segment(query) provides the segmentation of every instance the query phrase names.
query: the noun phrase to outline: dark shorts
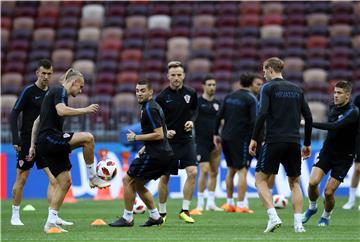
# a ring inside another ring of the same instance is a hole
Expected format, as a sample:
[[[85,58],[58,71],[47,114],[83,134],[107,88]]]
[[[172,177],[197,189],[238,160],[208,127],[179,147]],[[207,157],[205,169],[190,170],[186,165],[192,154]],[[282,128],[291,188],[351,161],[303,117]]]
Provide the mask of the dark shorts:
[[[69,156],[71,152],[71,148],[69,143],[68,143],[71,139],[74,133],[65,133],[61,134],[51,134],[47,135],[44,139],[39,142],[37,146],[38,148],[38,152],[42,159],[44,159],[47,161],[49,169],[56,178],[61,172],[66,171],[70,171],[71,167],[72,167]]]
[[[261,156],[257,163],[256,168],[256,172],[260,171],[266,174],[277,174],[279,167],[280,163],[283,164],[284,168],[288,177],[295,177],[300,176],[301,172],[301,151],[300,144],[294,143],[265,143],[262,148]]]
[[[46,167],[48,167],[46,160],[42,159],[42,157],[37,154],[38,152],[36,151],[34,159],[31,161],[27,161],[26,158],[28,155],[31,144],[31,138],[22,138],[21,145],[21,149],[17,154],[17,168],[21,170],[27,170],[31,169],[34,165],[34,163],[36,163],[37,169],[42,169]]]
[[[355,157],[354,161],[356,162],[354,163],[360,163],[360,154],[356,154]]]
[[[155,180],[159,178],[161,176],[169,173],[169,171],[171,164],[171,159],[164,159],[162,160],[157,158],[153,158],[146,154],[143,154],[143,155],[134,159],[131,164],[127,172],[127,174],[131,177],[136,179],[136,178],[147,181],[151,180]]]
[[[325,174],[327,174],[331,169],[331,173],[330,176],[337,180],[341,182],[343,182],[343,180],[347,174],[353,163],[353,159],[349,159],[339,158],[333,156],[327,155],[322,152],[320,152],[319,156],[318,156],[313,165],[314,166],[319,168],[322,169]]]
[[[173,175],[177,175],[178,173],[178,169],[184,169],[189,166],[197,166],[198,164],[196,157],[195,146],[194,142],[192,141],[187,141],[189,142],[179,143],[172,143],[170,144],[172,148],[174,154],[173,159],[171,163],[170,174]]]
[[[251,163],[252,157],[249,153],[248,150],[250,139],[242,140],[238,139],[240,140],[223,140],[222,142],[222,146],[224,155],[227,165],[227,167],[230,167],[236,169],[241,169],[245,167],[247,169],[249,168]]]
[[[207,142],[198,142],[196,145],[197,158],[198,162],[210,162],[211,154],[212,151],[214,150],[215,146],[213,143]]]

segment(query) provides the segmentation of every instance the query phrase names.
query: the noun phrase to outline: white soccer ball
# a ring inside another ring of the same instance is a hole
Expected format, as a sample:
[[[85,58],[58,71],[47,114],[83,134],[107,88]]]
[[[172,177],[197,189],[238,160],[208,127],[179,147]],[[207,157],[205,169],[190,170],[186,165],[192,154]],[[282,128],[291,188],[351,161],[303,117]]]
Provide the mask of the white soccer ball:
[[[117,172],[117,164],[115,161],[108,159],[98,162],[96,168],[96,173],[98,177],[104,180],[109,181],[113,179],[116,176]]]
[[[141,214],[145,213],[146,207],[145,203],[139,198],[137,197],[136,196],[135,201],[133,207],[133,213],[136,214]]]
[[[277,194],[273,196],[273,200],[274,206],[275,208],[279,208],[281,209],[285,208],[288,203],[288,199],[283,195],[281,194]]]

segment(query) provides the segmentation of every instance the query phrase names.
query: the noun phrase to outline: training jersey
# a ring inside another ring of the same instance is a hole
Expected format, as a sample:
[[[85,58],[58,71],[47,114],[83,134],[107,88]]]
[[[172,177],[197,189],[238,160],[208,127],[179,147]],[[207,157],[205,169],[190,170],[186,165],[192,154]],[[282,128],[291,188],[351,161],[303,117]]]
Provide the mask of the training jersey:
[[[64,103],[67,107],[68,103],[68,95],[66,89],[62,86],[55,86],[50,89],[45,96],[40,112],[40,119],[39,130],[38,141],[43,141],[47,135],[52,134],[63,134],[63,129],[64,117],[58,115],[56,108],[55,108],[58,103]]]
[[[256,118],[257,106],[257,99],[251,91],[243,89],[240,89],[226,96],[219,112],[217,115],[215,126],[215,133],[218,134],[220,124],[222,119],[224,119],[224,125],[221,134],[222,139],[225,140],[246,139],[250,139],[254,126]]]
[[[34,83],[29,85],[24,88],[16,102],[12,110],[10,118],[10,122],[12,134],[12,140],[13,144],[21,144],[20,140],[18,126],[18,116],[22,111],[22,118],[21,123],[20,134],[21,138],[28,137],[30,138],[34,121],[38,116],[40,112],[41,105],[47,90],[45,91],[40,88]]]
[[[266,83],[261,87],[260,96],[259,110],[253,134],[251,139],[259,140],[260,134],[266,120],[265,135],[265,143],[278,143],[283,142],[296,143],[300,143],[300,131],[299,133],[301,116],[303,115],[305,122],[305,130],[304,145],[308,147],[311,143],[311,135],[312,129],[311,125],[312,121],[312,117],[310,109],[304,97],[303,90],[294,84],[282,78],[277,78]]]
[[[150,141],[144,141],[145,147],[145,152],[151,157],[156,158],[160,158],[162,159],[170,157],[173,153],[167,138],[166,133],[167,135],[167,130],[165,122],[165,117],[163,111],[157,102],[153,100],[150,100],[143,104],[142,103],[141,116],[141,124],[142,134],[146,134],[155,132],[153,130],[157,128],[162,127],[164,135],[164,137],[162,140]]]
[[[358,128],[358,132],[356,140],[356,154],[357,160],[359,160],[360,162],[360,94],[356,96],[354,100],[354,104],[356,105],[359,110],[359,117]]]
[[[196,143],[211,143],[213,142],[213,138],[215,126],[215,122],[217,114],[220,109],[220,102],[214,98],[211,102],[207,100],[201,96],[199,97],[198,98],[198,114],[195,123],[195,137]]]
[[[197,114],[197,95],[195,91],[188,87],[184,86],[178,90],[174,90],[169,87],[165,88],[156,98],[156,102],[160,105],[163,110],[168,130],[175,130],[176,134],[173,138],[169,140],[170,143],[183,142],[189,141],[193,139],[192,131],[187,132],[184,130],[184,126],[187,121],[191,121],[195,122]]]
[[[352,103],[349,103],[341,107],[338,107],[333,104],[330,106],[328,118],[328,122],[324,123],[320,123],[314,122],[312,127],[320,129],[328,130],[327,136],[324,142],[321,152],[324,152],[329,155],[334,157],[348,159],[353,159],[355,151],[355,141],[359,126],[358,124],[359,112],[358,108]]]

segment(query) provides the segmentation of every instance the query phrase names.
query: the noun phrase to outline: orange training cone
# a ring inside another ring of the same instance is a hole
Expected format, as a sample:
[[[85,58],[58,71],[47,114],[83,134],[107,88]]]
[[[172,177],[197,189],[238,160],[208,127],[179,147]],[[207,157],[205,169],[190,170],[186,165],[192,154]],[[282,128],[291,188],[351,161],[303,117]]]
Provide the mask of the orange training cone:
[[[73,193],[72,188],[71,186],[67,193],[64,199],[64,203],[76,203],[77,201],[74,196]]]
[[[105,187],[107,188],[99,189],[98,189],[95,198],[94,196],[94,200],[112,200],[113,198],[111,196],[110,191],[110,187]]]
[[[130,156],[130,152],[123,152],[121,153],[122,161],[122,174],[121,179],[123,178],[126,173],[128,169],[128,160]],[[123,199],[124,197],[124,188],[123,183],[121,183],[118,196],[119,199]]]
[[[105,221],[101,219],[98,219],[94,220],[91,224],[91,225],[96,226],[98,226],[107,225]]]

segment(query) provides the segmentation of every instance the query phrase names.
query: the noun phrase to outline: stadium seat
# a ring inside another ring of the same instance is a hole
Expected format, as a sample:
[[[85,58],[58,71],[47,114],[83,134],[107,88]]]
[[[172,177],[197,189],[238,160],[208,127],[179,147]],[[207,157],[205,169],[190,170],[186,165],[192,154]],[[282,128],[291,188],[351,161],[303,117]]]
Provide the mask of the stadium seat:
[[[83,59],[95,60],[95,59],[97,55],[97,51],[92,49],[80,49],[76,51],[74,59],[76,60]]]
[[[11,51],[15,50],[24,51],[28,51],[29,49],[29,42],[25,40],[13,40],[12,42],[11,40],[10,47],[9,45]]]
[[[153,39],[154,38],[161,39],[165,39],[167,40],[169,38],[171,30],[170,32],[169,30],[162,28],[152,28],[154,29],[149,29],[148,32],[148,36],[147,36],[149,40]]]
[[[95,72],[95,65],[93,61],[89,60],[77,60],[71,64],[77,70],[84,74],[87,73],[87,74],[91,74]]]
[[[7,62],[5,65],[4,69],[2,70],[4,73],[11,72],[16,72],[21,73],[23,74],[25,70],[25,65],[24,63],[20,63],[16,61],[10,61],[12,62]]]
[[[166,65],[163,61],[156,59],[152,59],[154,60],[148,60],[144,61],[142,65],[144,67],[142,68],[144,72],[157,72],[162,73],[166,66]]]
[[[1,83],[2,91],[1,89],[2,94],[18,94],[23,86],[23,76],[19,73],[14,72],[12,73],[6,73],[1,76]]]
[[[72,28],[77,28],[79,24],[79,19],[76,17],[72,17],[68,16],[70,17],[64,17],[59,19],[58,26],[58,28],[69,28],[74,29]]]
[[[212,38],[204,37],[196,37],[198,38],[193,38],[191,44],[191,49],[195,50],[200,49],[207,49],[211,50],[213,46],[213,40]]]
[[[150,2],[149,11],[149,15],[169,15],[169,17],[171,12],[170,9],[170,5],[166,2],[158,2],[151,4]]]
[[[60,39],[56,41],[54,45],[54,49],[74,49],[75,45],[75,41],[70,39]]]
[[[27,53],[26,51],[18,50],[13,50],[15,51],[11,51],[7,53],[6,60],[8,62],[16,61],[19,62],[25,62],[27,58]]]
[[[191,59],[193,60],[189,60],[187,64],[187,71],[190,72],[210,72],[211,68],[211,62],[207,59]]]
[[[101,34],[101,39],[103,40],[112,39],[121,40],[123,37],[123,33],[122,29],[114,27],[105,27],[107,28],[103,28]]]
[[[31,61],[35,61],[41,59],[48,59],[52,56],[51,55],[49,50],[43,50],[37,49],[39,50],[34,50],[29,53],[28,56],[28,60]]]
[[[240,2],[238,6],[238,7],[240,11],[240,15],[243,14],[255,14],[260,15],[262,12],[262,6],[260,2],[252,2],[248,1],[250,2]]]
[[[10,94],[12,95],[1,95],[1,120],[2,132],[8,132],[10,136],[10,117],[11,111],[14,106],[18,96]]]
[[[147,4],[144,0],[144,2],[134,2],[133,5],[130,1],[130,3],[127,7],[127,14],[131,16],[147,16],[148,14],[148,9]]]
[[[124,28],[125,24],[125,21],[123,17],[121,16],[110,16],[105,18],[103,26],[106,27],[115,27]]]
[[[75,6],[68,6],[64,5],[66,6],[61,6],[60,10],[60,14],[61,18],[72,17],[79,17],[81,14],[81,7]]]
[[[57,26],[57,18],[55,17],[37,17],[35,21],[35,28],[46,28],[55,29]]]
[[[325,122],[327,118],[327,108],[325,104],[321,102],[315,101],[313,103],[311,100],[308,104],[312,113],[313,117],[313,121],[316,122]]]
[[[74,55],[73,51],[66,49],[57,49],[59,50],[55,50],[52,52],[52,56],[51,58],[53,62],[61,62],[72,63],[74,56]]]
[[[215,19],[214,16],[210,15],[206,15],[202,14],[203,15],[198,15],[193,17],[193,27],[196,28],[210,28],[214,27],[215,23]]]
[[[262,11],[263,15],[275,14],[279,15],[283,14],[283,12],[284,8],[283,3],[265,2],[267,3],[262,4]]]
[[[333,37],[345,36],[350,37],[352,32],[352,27],[350,25],[342,24],[338,24],[330,26],[329,25],[330,36]]]
[[[309,83],[313,81],[319,81],[325,83],[327,80],[327,72],[322,69],[312,68],[314,69],[309,69],[305,70],[303,75],[303,79],[305,83]]]
[[[244,37],[240,39],[238,43],[240,48],[257,48],[258,46],[258,39],[254,37]]]
[[[18,17],[13,20],[13,29],[24,29],[33,30],[34,28],[34,19],[31,17]]]
[[[62,29],[58,29],[56,35],[57,33],[57,39],[69,39],[73,40],[77,39],[78,32],[76,28],[60,28]]]
[[[33,40],[43,40],[54,41],[55,37],[55,31],[53,29],[49,28],[41,28],[34,30],[33,35]]]
[[[315,48],[322,48],[324,49],[328,47],[328,39],[326,37],[322,36],[312,36],[307,39],[306,46],[308,49]]]
[[[307,15],[307,22],[308,26],[327,26],[329,21],[329,15],[325,13],[314,13]]]
[[[163,29],[170,30],[171,22],[171,18],[167,15],[153,15],[149,17],[148,22],[148,29],[160,28]]]
[[[103,24],[104,19],[102,17],[100,18],[97,17],[97,18],[91,16],[89,17],[85,17],[83,16],[80,21],[80,24],[81,28],[93,27],[96,28],[101,28]]]
[[[82,11],[82,17],[89,18],[94,17],[92,18],[101,19],[104,17],[105,10],[103,6],[104,5],[98,4],[90,4],[83,6]]]
[[[330,66],[330,64],[328,60],[320,58],[312,58],[308,60],[307,59],[306,65],[306,69],[317,68],[323,69],[327,71],[329,70]]]
[[[261,25],[261,19],[259,15],[257,14],[243,14],[245,15],[240,15],[239,22],[240,27],[249,27],[247,26],[257,27]]]
[[[141,50],[135,49],[126,49],[128,50],[124,50],[121,54],[120,57],[122,61],[131,60],[139,62],[141,62],[142,58],[142,54]]]
[[[173,37],[168,40],[168,50],[180,50],[178,49],[184,50],[188,50],[190,46],[190,40],[188,38],[182,37]]]
[[[282,38],[283,31],[283,27],[278,25],[269,25],[261,27],[260,32],[261,30],[261,38],[271,38],[269,37],[278,38]]]
[[[295,71],[300,72],[304,70],[304,62],[301,58],[295,57],[288,57],[284,59],[285,64],[284,67],[284,72]]]
[[[125,60],[127,61],[122,61],[120,65],[120,70],[124,72],[124,71],[128,71],[139,72],[141,68],[141,63],[139,61],[133,60]]]
[[[139,16],[135,15],[133,16],[129,16],[125,18],[126,26],[127,29],[136,28],[140,28],[144,29],[147,28],[147,18],[144,16]]]
[[[238,15],[238,6],[236,2],[234,2],[228,1],[230,2],[223,1],[225,2],[220,1],[220,2],[215,3],[215,7],[219,17],[220,15],[229,16],[233,16]]]
[[[90,27],[85,27],[87,28],[83,28],[79,29],[78,36],[79,37],[78,40],[87,40],[98,41],[100,37],[100,30],[98,28]]]
[[[235,15],[221,15],[217,17],[216,21],[216,25],[218,28],[227,27],[237,27],[238,25],[238,17]]]

